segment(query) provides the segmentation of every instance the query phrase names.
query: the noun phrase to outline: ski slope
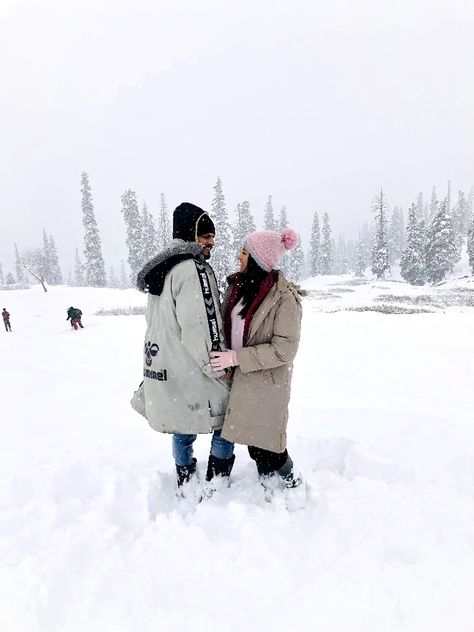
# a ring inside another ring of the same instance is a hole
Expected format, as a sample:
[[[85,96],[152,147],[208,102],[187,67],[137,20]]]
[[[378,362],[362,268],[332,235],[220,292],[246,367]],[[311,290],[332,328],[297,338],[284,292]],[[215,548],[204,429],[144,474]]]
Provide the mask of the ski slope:
[[[144,306],[146,297],[132,290],[55,287],[45,295],[40,288],[0,292],[0,302],[10,311],[13,333],[0,332],[1,395],[0,490],[0,632],[227,632],[270,629],[317,630],[324,632],[473,632],[474,624],[472,597],[474,578],[474,310],[467,299],[474,288],[473,278],[449,283],[441,301],[438,288],[413,288],[396,282],[354,284],[352,279],[329,278],[308,280],[301,346],[296,361],[289,424],[289,450],[309,485],[306,509],[289,514],[281,496],[267,504],[244,446],[238,446],[231,487],[201,504],[179,503],[174,496],[174,470],[169,436],[157,434],[128,406],[131,394],[140,381],[144,316],[97,316],[97,310]],[[367,306],[410,304],[430,311],[408,315],[352,310]],[[70,304],[82,308],[85,330],[72,331],[65,315]],[[195,447],[202,474],[206,465],[210,437],[200,436]]]

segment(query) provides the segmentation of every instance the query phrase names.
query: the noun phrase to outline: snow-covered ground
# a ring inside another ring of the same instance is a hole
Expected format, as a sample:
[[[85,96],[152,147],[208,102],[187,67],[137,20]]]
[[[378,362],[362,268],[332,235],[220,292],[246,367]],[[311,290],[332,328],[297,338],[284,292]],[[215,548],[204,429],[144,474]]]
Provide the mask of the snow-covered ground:
[[[271,629],[316,630],[323,632],[472,632],[474,628],[474,318],[472,278],[450,282],[438,288],[415,288],[395,282],[354,284],[354,279],[332,278],[308,280],[301,347],[296,362],[289,431],[289,450],[308,483],[308,502],[304,511],[288,513],[281,497],[267,504],[245,449],[238,447],[231,488],[196,506],[180,505],[174,495],[174,476],[169,437],[153,432],[129,406],[130,395],[140,380],[144,316],[96,316],[98,309],[144,306],[144,297],[134,291],[52,288],[46,295],[38,288],[0,293],[0,302],[10,311],[13,333],[0,332],[1,397],[0,492],[0,632],[189,632],[230,632]],[[426,308],[427,313],[403,314],[353,310],[381,305]],[[65,313],[70,304],[82,308],[85,330],[71,331]],[[209,437],[199,437],[196,446],[201,472],[206,465]]]

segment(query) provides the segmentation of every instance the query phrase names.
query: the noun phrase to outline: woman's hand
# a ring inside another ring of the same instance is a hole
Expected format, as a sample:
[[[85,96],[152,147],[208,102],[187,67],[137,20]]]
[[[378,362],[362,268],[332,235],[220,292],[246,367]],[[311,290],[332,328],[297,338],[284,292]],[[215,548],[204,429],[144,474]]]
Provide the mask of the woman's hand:
[[[224,370],[230,367],[238,366],[237,352],[232,350],[228,350],[221,352],[211,352],[209,355],[210,359],[210,363],[214,371]]]

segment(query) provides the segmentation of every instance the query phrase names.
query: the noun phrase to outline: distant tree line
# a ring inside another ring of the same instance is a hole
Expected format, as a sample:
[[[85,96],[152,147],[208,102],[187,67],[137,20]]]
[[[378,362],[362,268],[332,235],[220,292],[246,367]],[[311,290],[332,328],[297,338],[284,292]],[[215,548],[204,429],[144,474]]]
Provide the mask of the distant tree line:
[[[439,200],[433,186],[430,202],[424,202],[423,193],[419,193],[416,199],[409,208],[407,224],[405,228],[402,208],[395,206],[390,215],[388,200],[383,189],[375,195],[372,205],[373,221],[370,229],[368,222],[361,228],[358,241],[347,241],[340,235],[337,241],[332,238],[328,213],[323,213],[321,229],[318,213],[314,213],[308,258],[310,276],[351,273],[362,276],[369,270],[378,279],[384,279],[394,264],[400,265],[401,276],[411,284],[422,285],[428,282],[434,284],[441,282],[460,260],[463,252],[467,251],[470,268],[474,274],[474,188],[467,196],[460,190],[454,203],[451,198],[451,186],[448,182],[448,191],[444,199]]]
[[[361,277],[368,272],[381,280],[389,274],[393,265],[399,265],[402,277],[411,284],[440,283],[461,258],[463,250],[467,250],[469,263],[474,274],[474,187],[467,195],[461,190],[452,201],[451,186],[448,182],[447,194],[440,201],[434,186],[428,203],[421,191],[409,208],[406,226],[402,209],[397,205],[390,211],[387,195],[381,189],[372,201],[372,220],[362,225],[357,239],[346,240],[344,235],[333,236],[329,214],[314,212],[308,247],[306,254],[301,243],[282,260],[282,270],[289,279],[296,282],[307,276],[351,273]],[[106,273],[88,173],[81,175],[81,205],[84,234],[82,259],[76,247],[73,270],[68,273],[67,284],[77,286],[126,288],[134,285],[137,273],[144,264],[167,245],[171,238],[172,220],[165,196],[161,194],[156,216],[144,201],[139,205],[136,191],[128,189],[122,194],[120,211],[125,224],[125,241],[128,253],[127,264],[122,259],[118,273],[112,266]],[[242,247],[245,235],[257,228],[248,199],[239,202],[232,215],[228,212],[221,179],[217,177],[210,212],[216,227],[217,238],[212,257],[212,264],[220,287],[224,288],[226,277],[236,268],[235,259]],[[27,284],[31,276],[40,282],[46,291],[48,285],[56,285],[64,282],[54,238],[44,230],[41,245],[36,248],[20,251],[14,243],[15,275],[10,271],[5,277],[0,262],[0,285]],[[290,224],[288,210],[284,204],[275,212],[273,197],[268,195],[263,214],[263,230],[282,230]]]

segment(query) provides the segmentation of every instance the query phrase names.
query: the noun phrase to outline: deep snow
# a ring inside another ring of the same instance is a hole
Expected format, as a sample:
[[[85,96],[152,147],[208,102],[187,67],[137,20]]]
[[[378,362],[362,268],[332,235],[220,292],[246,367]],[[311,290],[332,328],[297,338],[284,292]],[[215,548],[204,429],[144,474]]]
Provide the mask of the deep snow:
[[[267,504],[245,449],[239,446],[231,487],[198,506],[178,503],[174,496],[174,476],[169,437],[153,432],[129,406],[130,395],[140,380],[144,320],[142,316],[95,316],[99,308],[144,305],[144,297],[135,291],[53,288],[46,295],[38,288],[0,293],[0,302],[11,312],[12,334],[0,332],[1,393],[0,500],[0,632],[233,631],[269,629],[320,630],[324,632],[473,631],[474,541],[474,310],[465,305],[435,305],[433,313],[399,315],[342,310],[388,302],[378,296],[436,296],[439,289],[415,288],[393,282],[353,285],[351,279],[309,280],[310,296],[305,300],[302,342],[295,366],[288,448],[308,483],[307,509],[289,514],[281,497]],[[66,321],[66,309],[71,303],[82,308],[85,330],[74,332]],[[201,472],[205,467],[210,438],[201,436],[195,446]],[[474,285],[470,279],[453,283],[467,296]]]

